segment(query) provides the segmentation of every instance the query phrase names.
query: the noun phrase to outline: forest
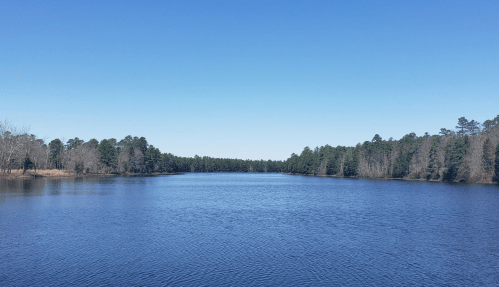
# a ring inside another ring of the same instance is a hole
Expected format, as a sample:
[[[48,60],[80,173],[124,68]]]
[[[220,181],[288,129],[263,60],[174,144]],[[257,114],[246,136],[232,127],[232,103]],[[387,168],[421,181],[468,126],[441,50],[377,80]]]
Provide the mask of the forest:
[[[205,157],[179,157],[169,153],[162,153],[159,149],[148,143],[145,137],[128,136],[119,141],[113,138],[100,140],[93,139],[85,141],[76,137],[64,142],[57,138],[47,143],[24,129],[15,127],[6,121],[0,124],[0,175],[9,175],[12,170],[33,171],[50,169],[71,170],[76,175],[102,174],[143,175],[158,173],[201,172],[279,172],[293,174],[321,176],[375,178],[481,183],[499,182],[499,116],[481,123],[461,117],[453,130],[442,128],[439,134],[418,136],[414,133],[407,134],[397,141],[392,138],[384,140],[377,134],[370,140],[352,147],[326,145],[312,149],[306,147],[299,155],[294,153],[286,161],[258,160],[249,160]]]
[[[341,146],[333,147],[328,145],[317,147],[313,150],[306,146],[300,155],[294,154],[284,162],[283,171],[295,174],[348,177],[399,179],[483,183],[499,182],[499,115],[491,120],[487,120],[482,124],[473,120],[469,121],[464,117],[459,118],[454,131],[442,127],[438,135],[428,135],[418,136],[414,133],[407,134],[399,140],[389,139],[384,141],[377,133],[372,139],[354,147],[347,147]]]
[[[23,129],[18,128],[6,122],[0,124],[0,174],[7,175],[14,170],[20,169],[25,173],[29,170],[33,170],[36,175],[36,170],[54,169],[74,171],[75,175],[90,174],[142,174],[165,173],[194,172],[282,172],[282,161],[244,160],[240,159],[218,158],[195,156],[191,158],[175,156],[169,153],[162,153],[159,149],[148,143],[145,137],[136,137],[128,136],[118,142],[115,138],[99,140],[93,139],[85,141],[76,137],[64,142],[58,138],[47,143]]]

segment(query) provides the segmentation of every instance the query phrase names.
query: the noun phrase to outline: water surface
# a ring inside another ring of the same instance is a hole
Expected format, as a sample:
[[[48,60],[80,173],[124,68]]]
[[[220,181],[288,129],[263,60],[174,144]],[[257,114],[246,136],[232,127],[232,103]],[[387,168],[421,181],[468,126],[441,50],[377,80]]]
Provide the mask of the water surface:
[[[346,286],[398,286],[402,285],[433,286],[499,286],[499,190],[498,186],[308,177],[277,174],[190,173],[183,175],[152,177],[67,179],[49,179],[0,181],[0,286],[68,286],[132,285],[151,286]]]

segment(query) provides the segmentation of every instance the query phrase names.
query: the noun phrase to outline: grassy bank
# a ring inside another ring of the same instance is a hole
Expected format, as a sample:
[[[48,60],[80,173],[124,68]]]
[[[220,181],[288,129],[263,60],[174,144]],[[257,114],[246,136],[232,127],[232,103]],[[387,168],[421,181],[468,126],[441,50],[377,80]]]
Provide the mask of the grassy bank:
[[[16,169],[18,170],[13,170],[8,174],[0,174],[0,179],[25,179],[39,177],[49,177],[53,178],[70,177],[78,177],[101,176],[149,176],[168,175],[172,175],[177,173],[161,173],[157,172],[149,174],[133,173],[110,173],[112,174],[104,173],[85,173],[76,175],[74,171],[70,170],[49,169],[43,170],[37,170],[36,173],[32,170],[28,170],[23,174],[23,169]]]

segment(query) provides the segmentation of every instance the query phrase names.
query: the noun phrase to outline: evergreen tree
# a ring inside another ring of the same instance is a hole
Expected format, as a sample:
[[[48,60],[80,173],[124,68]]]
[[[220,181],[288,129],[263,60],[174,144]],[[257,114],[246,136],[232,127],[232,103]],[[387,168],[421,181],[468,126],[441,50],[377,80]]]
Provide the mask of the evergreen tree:
[[[80,138],[76,137],[73,139],[68,140],[67,145],[66,143],[66,148],[67,150],[71,150],[76,148],[81,145],[83,145],[84,141],[79,139]]]
[[[159,149],[153,148],[155,147],[151,145],[146,151],[144,158],[145,165],[147,173],[151,173],[157,171],[157,168],[159,164],[161,156]]]
[[[469,134],[475,135],[479,133],[480,131],[480,123],[474,120],[472,120],[468,122],[467,126],[467,130]]]
[[[452,134],[452,131],[444,128],[441,128],[439,133],[444,136]]]
[[[98,148],[99,142],[94,138],[90,140],[84,145],[87,145],[92,148]]]
[[[444,176],[445,180],[449,181],[453,181],[456,179],[459,170],[464,161],[464,157],[465,157],[467,150],[469,146],[469,140],[468,136],[464,136],[466,137],[456,139],[455,142],[448,147],[446,153],[446,162],[447,170]]]
[[[350,158],[344,162],[344,168],[343,175],[349,177],[358,175],[357,174],[357,168],[358,164],[354,158]]]
[[[409,174],[409,171],[410,163],[413,155],[407,152],[402,152],[397,158],[395,161],[393,175],[394,178],[402,178]]]
[[[116,168],[117,162],[117,151],[115,147],[113,147],[113,146],[109,140],[103,139],[100,143],[98,148],[99,156],[99,160],[108,167],[112,168]]]
[[[298,172],[302,174],[308,175],[314,173],[314,154],[311,149],[307,146],[308,147],[305,147],[300,156]]]
[[[23,162],[23,176],[27,170],[30,169],[34,167],[34,164],[29,157],[25,157],[25,158]]]
[[[458,120],[458,125],[457,123],[456,129],[458,129],[458,134],[463,135],[465,134],[468,128],[468,120],[464,117],[460,117]]]
[[[84,167],[84,162],[82,160],[78,160],[75,162],[75,166],[74,171],[75,169],[75,174],[77,174],[78,175],[83,173]]]
[[[412,160],[413,156],[417,149],[421,140],[425,138],[420,138],[418,139],[415,133],[410,133],[405,135],[402,139],[398,141],[400,152],[399,156],[396,159],[394,165],[393,178],[402,178],[408,175],[409,173],[410,164]]]
[[[351,156],[347,157],[347,158],[344,163],[343,170],[343,175],[349,177],[353,176],[357,176],[358,172],[359,155],[361,147],[359,143],[355,148],[353,148]]]
[[[431,147],[430,150],[429,158],[430,160],[429,164],[427,168],[427,174],[426,179],[428,180],[433,178],[434,179],[439,179],[439,175],[440,176],[438,172],[442,165],[440,161],[438,160],[437,155],[438,149],[440,146],[440,141],[441,137],[440,136],[436,136],[433,138],[433,142]]]
[[[494,176],[494,181],[499,183],[499,143],[496,148],[495,155],[495,160],[494,171],[495,169]]]
[[[64,148],[62,141],[58,139],[54,139],[49,143],[50,155],[50,161],[54,163],[56,169],[62,169],[61,158],[62,153]]]
[[[484,132],[488,132],[490,128],[494,126],[493,123],[493,121],[491,120],[487,120],[481,125],[483,126],[483,130]]]
[[[145,154],[148,147],[148,143],[145,137],[137,138],[139,137],[134,137],[133,140],[133,146],[134,148],[138,148],[143,154]]]
[[[287,159],[287,172],[294,174],[299,173],[298,168],[299,157],[297,154],[293,153],[292,153],[290,157],[290,158]]]

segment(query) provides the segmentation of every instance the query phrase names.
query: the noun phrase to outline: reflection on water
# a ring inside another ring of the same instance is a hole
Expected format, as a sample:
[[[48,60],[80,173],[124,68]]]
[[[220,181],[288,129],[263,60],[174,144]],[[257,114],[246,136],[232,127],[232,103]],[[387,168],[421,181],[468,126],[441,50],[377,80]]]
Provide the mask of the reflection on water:
[[[19,195],[43,195],[45,194],[58,195],[65,191],[60,187],[64,184],[71,184],[85,181],[81,178],[39,178],[37,179],[16,179],[0,180],[0,197]]]
[[[272,174],[194,174],[172,176],[125,178],[73,178],[0,181],[0,286],[115,285],[194,286],[352,286],[395,286],[406,285],[429,286],[499,286],[499,188],[495,186],[415,182],[321,178]]]
[[[22,179],[8,180],[10,179],[4,180],[0,179],[0,193],[7,193],[5,192],[14,193],[18,193],[29,194],[33,192],[42,192],[45,188],[45,181],[40,179],[36,180],[32,179]]]

